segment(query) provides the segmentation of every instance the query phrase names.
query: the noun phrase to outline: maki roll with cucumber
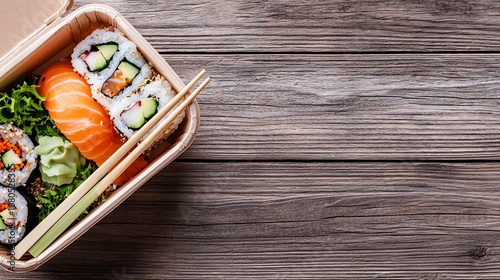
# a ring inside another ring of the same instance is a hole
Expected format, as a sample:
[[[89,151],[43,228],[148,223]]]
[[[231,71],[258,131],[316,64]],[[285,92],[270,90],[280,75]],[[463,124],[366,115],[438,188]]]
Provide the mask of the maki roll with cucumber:
[[[1,186],[0,191],[0,243],[5,244],[15,244],[20,240],[33,225],[29,226],[28,221],[32,219],[32,207],[33,209],[32,201],[26,199],[19,191],[12,187],[6,186]]]
[[[138,90],[145,81],[153,76],[153,72],[151,67],[142,56],[139,52],[135,44],[123,36],[118,29],[111,31],[103,29],[96,30],[77,45],[72,53],[71,60],[73,66],[78,73],[87,80],[91,87],[93,98],[103,105],[107,111],[108,110]]]
[[[77,44],[71,57],[72,64],[76,71],[90,82],[105,79],[111,75],[123,57],[126,52],[129,52],[135,49],[135,45],[123,36],[118,30],[114,31],[103,30],[97,29],[84,40]]]
[[[33,142],[25,132],[19,128],[10,124],[4,124],[0,126],[0,184],[8,186],[17,187],[25,184],[28,180],[31,174],[37,168],[37,155],[35,151]]]
[[[114,125],[121,134],[128,138],[132,137],[134,133],[138,130],[159,111],[168,104],[168,102],[175,97],[175,92],[167,81],[159,75],[148,81],[146,85],[133,95],[125,99],[110,110],[110,115],[114,122]],[[183,120],[185,114],[184,112],[178,116],[170,127],[169,126],[162,136],[161,139],[165,138],[173,132]],[[170,113],[164,117],[164,119],[168,117]],[[150,134],[146,134],[146,137]]]
[[[91,81],[91,87],[94,99],[100,103],[108,110],[128,97],[134,94],[144,84],[147,79],[151,78],[153,74],[150,66],[139,53],[136,49],[135,51],[126,53],[118,63],[116,67],[110,75],[106,79],[95,81],[93,84]]]
[[[136,102],[134,102],[120,114],[120,118],[127,127],[133,130],[140,129],[144,125],[146,121],[153,117],[158,111],[158,100],[154,97],[151,96],[140,100]]]
[[[160,76],[154,76],[154,72],[151,67],[142,56],[134,44],[123,36],[117,28],[113,31],[101,29],[95,31],[76,46],[72,55],[72,64],[76,71],[90,83],[93,98],[102,105],[109,114],[118,132],[123,136],[130,138],[138,130],[175,96],[175,92],[166,79]],[[162,139],[168,136],[178,127],[185,115],[183,112],[164,133]]]
[[[118,44],[114,42],[110,42],[97,45],[92,45],[90,49],[81,54],[79,58],[84,61],[86,65],[89,70],[94,72],[96,71],[100,71],[107,67],[109,63],[114,55],[118,50]]]
[[[131,85],[132,85],[134,81],[138,81],[139,84],[143,82],[143,79],[135,79],[139,74],[141,70],[137,65],[131,62],[124,58],[119,64],[117,68],[113,73],[103,84],[101,88],[101,93],[107,98],[113,98],[119,94],[125,89]]]

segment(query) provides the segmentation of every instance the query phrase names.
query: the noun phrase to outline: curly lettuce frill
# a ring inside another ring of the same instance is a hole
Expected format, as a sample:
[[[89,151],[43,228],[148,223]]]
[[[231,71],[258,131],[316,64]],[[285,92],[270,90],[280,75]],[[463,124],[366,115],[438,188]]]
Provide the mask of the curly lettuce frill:
[[[26,82],[22,84],[18,85],[9,93],[0,93],[0,123],[10,123],[20,128],[29,135],[32,136],[36,135],[38,137],[42,135],[49,136],[56,136],[60,135],[59,131],[43,106],[44,97],[40,96],[36,90],[37,86],[33,85],[28,86]]]

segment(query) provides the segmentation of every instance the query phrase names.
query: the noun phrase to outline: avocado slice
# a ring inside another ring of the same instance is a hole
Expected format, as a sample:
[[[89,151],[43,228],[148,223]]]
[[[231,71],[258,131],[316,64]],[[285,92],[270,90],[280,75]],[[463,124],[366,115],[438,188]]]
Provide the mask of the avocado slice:
[[[9,227],[3,222],[3,219],[0,219],[0,230],[4,230],[5,229]]]
[[[95,50],[97,51],[92,51],[83,53],[80,57],[84,60],[88,67],[90,71],[99,71],[105,68],[108,64],[108,63],[105,58],[99,50]]]
[[[109,97],[113,97],[117,95],[125,88],[131,84],[133,80],[139,73],[140,69],[133,64],[126,60],[122,60],[119,65],[117,69],[110,78],[108,78],[101,88],[101,92]]]
[[[145,122],[145,120],[141,107],[140,101],[135,103],[130,107],[122,112],[121,116],[123,120],[128,127],[132,129],[137,129],[143,126]]]
[[[14,224],[15,223],[15,219],[11,214],[11,210],[8,208],[0,212],[0,216],[4,219],[0,219],[1,220],[8,226],[10,226]]]
[[[135,77],[136,77],[140,70],[140,69],[133,64],[125,60],[124,59],[118,66],[118,70],[119,70],[122,72],[124,77],[126,81],[130,84]]]
[[[107,44],[96,45],[97,49],[99,50],[106,61],[109,62],[118,49],[118,44],[114,43],[105,43]]]
[[[148,97],[150,98],[142,99],[140,102],[142,112],[145,119],[147,120],[149,119],[157,113],[157,110],[158,104],[156,99],[152,97]]]
[[[137,129],[143,126],[147,120],[148,120],[157,113],[157,109],[158,103],[156,99],[152,97],[149,97],[136,102],[131,106],[122,112],[121,116],[123,120],[129,128],[133,129]]]
[[[2,162],[6,168],[10,167],[12,165],[23,163],[20,157],[12,150],[10,150],[8,151],[2,155],[1,160],[2,158]]]
[[[110,78],[106,80],[102,87],[101,92],[111,98],[117,95],[126,87],[131,84],[125,79],[125,78],[122,71],[120,71],[116,70]]]

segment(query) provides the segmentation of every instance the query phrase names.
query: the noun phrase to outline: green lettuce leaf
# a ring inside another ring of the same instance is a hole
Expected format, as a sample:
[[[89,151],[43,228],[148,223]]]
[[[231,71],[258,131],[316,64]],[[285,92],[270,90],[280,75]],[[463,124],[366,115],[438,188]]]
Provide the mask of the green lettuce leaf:
[[[96,168],[94,164],[88,161],[87,163],[78,167],[76,176],[71,183],[60,186],[52,185],[42,193],[39,194],[37,198],[39,210],[38,218],[40,223],[44,219],[77,188],[89,177]],[[106,198],[105,194],[103,194],[78,218],[78,220],[82,219],[84,216],[99,205],[104,202]]]
[[[58,136],[61,134],[53,121],[43,106],[43,102],[45,98],[39,95],[36,89],[37,85],[28,85],[25,81],[23,83],[13,88],[10,93],[0,93],[0,123],[11,123],[25,131],[28,135],[37,137],[42,135],[49,136]]]

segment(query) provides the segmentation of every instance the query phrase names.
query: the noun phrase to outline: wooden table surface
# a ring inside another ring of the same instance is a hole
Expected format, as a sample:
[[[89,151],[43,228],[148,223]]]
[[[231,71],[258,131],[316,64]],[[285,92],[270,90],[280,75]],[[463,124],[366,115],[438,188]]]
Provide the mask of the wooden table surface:
[[[157,50],[187,83],[203,67],[214,80],[198,99],[201,110],[201,125],[195,141],[185,153],[69,247],[34,272],[23,274],[0,273],[2,279],[326,279],[500,279],[500,55],[500,2],[492,0],[446,0],[400,1],[349,0],[315,1],[270,0],[106,1],[76,0],[73,9],[91,3],[104,3],[121,12]]]

